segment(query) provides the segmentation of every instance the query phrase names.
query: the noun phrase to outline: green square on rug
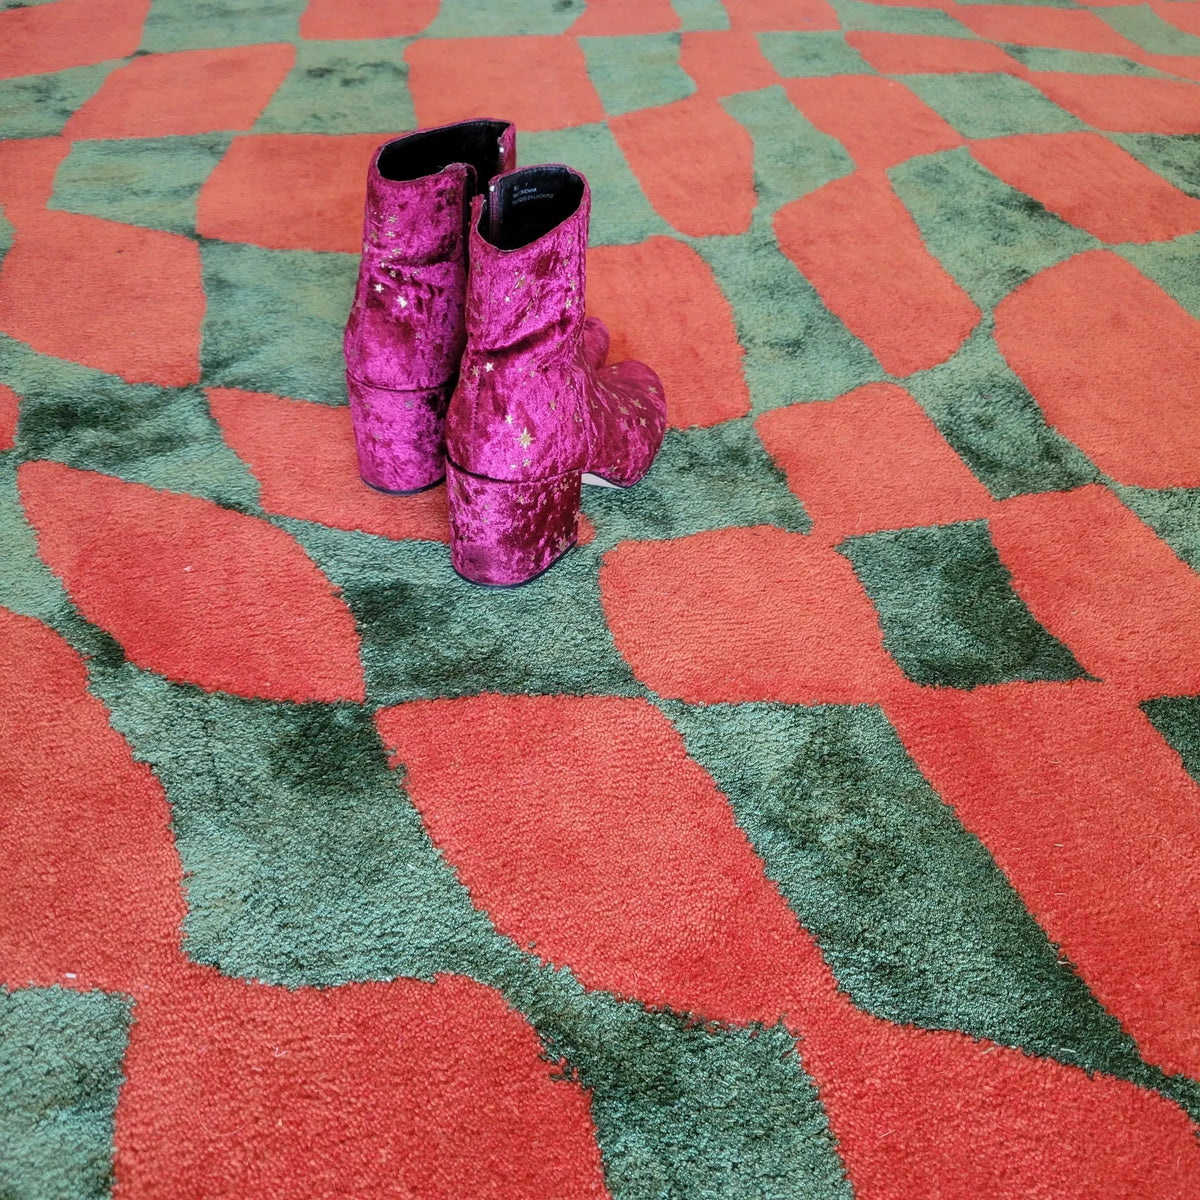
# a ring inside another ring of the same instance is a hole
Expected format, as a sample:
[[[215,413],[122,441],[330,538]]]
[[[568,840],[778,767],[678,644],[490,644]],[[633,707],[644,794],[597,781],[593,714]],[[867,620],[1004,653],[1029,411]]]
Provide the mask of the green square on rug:
[[[113,1123],[130,1020],[130,1003],[124,996],[97,991],[80,992],[56,988],[0,989],[0,1164],[0,1195],[7,1200],[94,1200],[110,1195],[112,1183]]]

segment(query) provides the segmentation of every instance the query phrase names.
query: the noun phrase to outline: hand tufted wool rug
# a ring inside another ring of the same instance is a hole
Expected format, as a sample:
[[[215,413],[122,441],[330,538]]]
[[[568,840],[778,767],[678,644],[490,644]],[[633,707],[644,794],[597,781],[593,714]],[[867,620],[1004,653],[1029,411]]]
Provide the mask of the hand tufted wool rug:
[[[1195,1200],[1200,1185],[1200,2],[983,4],[912,0],[0,0],[0,916],[0,1194],[7,1200],[375,1200]],[[613,330],[613,358],[641,357],[664,378],[672,427],[652,473],[630,492],[586,488],[583,544],[527,588],[480,590],[449,569],[444,488],[404,499],[371,493],[357,481],[339,346],[354,280],[368,152],[389,134],[478,114],[517,121],[521,162],[564,161],[585,172],[594,192],[588,304]]]

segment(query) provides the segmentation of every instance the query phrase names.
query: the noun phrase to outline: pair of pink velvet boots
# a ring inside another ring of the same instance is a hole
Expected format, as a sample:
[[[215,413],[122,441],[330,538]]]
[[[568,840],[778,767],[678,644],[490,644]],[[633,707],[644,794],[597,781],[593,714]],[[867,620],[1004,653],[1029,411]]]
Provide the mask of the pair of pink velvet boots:
[[[484,585],[511,586],[535,578],[576,543],[582,481],[628,487],[646,474],[664,436],[665,406],[661,383],[652,370],[637,361],[604,366],[610,336],[601,321],[585,317],[585,268],[590,200],[586,179],[566,166],[544,165],[515,169],[515,128],[503,121],[476,120],[410,134],[382,145],[369,167],[361,268],[344,341],[350,404],[362,480],[376,489],[404,495],[447,480],[452,564],[461,577]]]

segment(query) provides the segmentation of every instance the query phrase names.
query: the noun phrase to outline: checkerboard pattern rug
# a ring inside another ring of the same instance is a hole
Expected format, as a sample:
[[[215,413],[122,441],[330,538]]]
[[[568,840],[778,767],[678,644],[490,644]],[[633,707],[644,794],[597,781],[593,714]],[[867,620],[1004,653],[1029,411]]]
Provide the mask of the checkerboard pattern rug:
[[[1200,2],[976,3],[935,0],[0,0],[0,887],[0,1193],[9,1200],[407,1198],[414,1200],[1195,1200],[1200,1187]],[[614,357],[642,357],[663,376],[672,423],[657,465],[635,490],[587,493],[582,544],[539,581],[509,593],[472,588],[449,570],[444,488],[404,499],[369,493],[356,478],[339,347],[356,268],[366,158],[385,135],[478,114],[517,121],[521,162],[564,161],[587,173],[594,192],[588,307],[611,325]]]

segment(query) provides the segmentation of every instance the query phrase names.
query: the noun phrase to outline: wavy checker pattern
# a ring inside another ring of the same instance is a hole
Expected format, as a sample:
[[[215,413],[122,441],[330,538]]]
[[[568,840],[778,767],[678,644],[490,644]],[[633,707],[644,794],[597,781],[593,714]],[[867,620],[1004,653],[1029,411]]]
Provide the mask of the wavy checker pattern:
[[[1200,1185],[1200,416],[1200,5],[826,0],[3,0],[0,25],[0,879],[0,1191],[20,1197],[324,1197],[913,1200],[1191,1200]],[[415,125],[487,114],[519,123],[521,161],[565,160],[587,173],[595,194],[588,302],[611,326],[614,355],[645,357],[668,383],[671,429],[653,472],[629,494],[587,493],[583,544],[543,578],[513,593],[472,589],[449,570],[444,493],[385,499],[357,485],[340,363],[369,147]]]

